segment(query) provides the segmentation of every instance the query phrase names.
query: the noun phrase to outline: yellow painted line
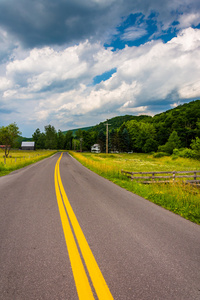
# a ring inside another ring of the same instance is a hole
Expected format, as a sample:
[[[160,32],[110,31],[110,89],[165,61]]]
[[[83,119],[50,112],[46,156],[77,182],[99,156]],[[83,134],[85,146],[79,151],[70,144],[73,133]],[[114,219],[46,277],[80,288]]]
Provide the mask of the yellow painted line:
[[[54,174],[55,182],[55,187],[58,205],[60,213],[61,220],[63,228],[65,239],[67,246],[68,251],[72,269],[75,282],[79,299],[84,300],[89,299],[93,300],[94,299],[92,291],[86,274],[84,268],[74,237],[67,217],[62,201],[62,200],[58,184],[58,169],[59,161],[58,161],[55,168],[55,176]]]
[[[54,177],[56,177],[55,182],[57,181],[57,186],[59,190],[60,188],[60,194],[62,194],[62,198],[66,209],[70,220],[81,252],[86,266],[94,287],[99,300],[113,300],[113,297],[110,291],[100,270],[91,250],[83,233],[76,217],[73,211],[66,194],[62,183],[59,169],[59,165],[62,155],[61,155],[56,165],[57,165],[56,169],[55,174],[58,174]],[[66,234],[65,239],[70,239],[68,235],[67,236]],[[92,298],[88,298],[86,296],[84,300],[90,299]],[[63,226],[66,224],[62,222]],[[77,283],[76,285],[76,286],[78,290]],[[78,298],[81,299],[83,298]],[[67,244],[67,240],[66,241]]]

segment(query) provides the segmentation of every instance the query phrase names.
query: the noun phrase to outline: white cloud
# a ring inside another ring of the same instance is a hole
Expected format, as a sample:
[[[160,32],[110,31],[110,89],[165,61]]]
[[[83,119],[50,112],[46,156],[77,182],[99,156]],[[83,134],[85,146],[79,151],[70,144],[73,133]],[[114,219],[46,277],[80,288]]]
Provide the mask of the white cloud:
[[[174,108],[180,105],[181,104],[179,100],[178,102],[176,102],[172,104],[170,104],[170,107]]]
[[[197,26],[200,22],[200,14],[198,13],[189,13],[187,14],[181,14],[179,18],[178,17],[179,25],[176,27],[181,28],[186,28],[192,26]]]
[[[132,101],[127,101],[122,107],[121,106],[119,110],[120,112],[124,112],[128,113],[127,112],[131,113],[140,114],[144,112],[148,113],[147,112],[148,106],[141,106],[135,107],[135,103]]]
[[[141,28],[134,27],[130,27],[126,29],[124,34],[121,37],[122,40],[127,41],[133,41],[138,39],[147,34],[147,31],[145,29]]]
[[[33,122],[33,126],[38,127],[37,123],[45,125],[50,123],[63,130],[68,129],[67,121],[79,124],[88,125],[96,124],[106,118],[120,114],[132,113],[137,114],[149,112],[149,105],[155,101],[165,101],[172,98],[174,103],[178,103],[179,98],[188,99],[200,96],[200,85],[199,81],[200,75],[200,30],[189,28],[184,30],[176,37],[167,43],[160,41],[152,41],[138,47],[128,47],[114,52],[110,49],[106,49],[99,43],[92,44],[88,41],[62,49],[46,47],[40,49],[36,48],[26,53],[26,57],[17,58],[7,64],[6,73],[0,79],[0,93],[7,102],[6,108],[14,111],[12,115],[13,120],[20,123],[23,115],[23,123]],[[116,67],[116,72],[107,80],[102,82],[96,86],[92,85],[94,77],[112,69]]]
[[[0,77],[0,91],[3,91],[9,89],[12,85],[12,84],[11,80],[10,80],[5,77]]]
[[[181,31],[178,36],[178,37],[173,38],[172,40],[167,43],[170,45],[171,45],[178,50],[179,50],[183,53],[187,54],[187,51],[194,51],[199,50],[200,46],[200,30],[198,29],[194,29],[190,27]],[[177,48],[179,47],[180,49]]]
[[[180,98],[185,98],[187,99],[200,97],[200,79],[199,81],[190,83],[191,84],[186,84],[182,87],[179,90],[179,94]]]
[[[16,95],[17,93],[17,91],[13,89],[14,90],[9,89],[7,90],[3,93],[3,98],[10,98]]]
[[[16,78],[19,83],[21,79],[19,75],[25,76],[26,80],[25,84],[33,91],[40,91],[42,88],[47,87],[57,80],[62,81],[69,79],[73,79],[78,77],[85,73],[86,69],[86,62],[79,59],[79,52],[82,45],[81,43],[79,46],[76,46],[67,48],[63,51],[57,51],[52,48],[47,47],[40,49],[33,49],[30,53],[28,57],[22,60],[16,60],[12,62],[7,65],[7,75]]]

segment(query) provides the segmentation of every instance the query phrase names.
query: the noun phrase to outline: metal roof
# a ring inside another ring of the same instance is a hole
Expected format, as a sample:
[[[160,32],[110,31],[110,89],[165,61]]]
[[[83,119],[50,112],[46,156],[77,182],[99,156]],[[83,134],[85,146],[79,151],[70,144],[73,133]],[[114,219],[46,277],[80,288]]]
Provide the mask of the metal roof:
[[[22,142],[21,147],[34,147],[35,146],[35,142]]]

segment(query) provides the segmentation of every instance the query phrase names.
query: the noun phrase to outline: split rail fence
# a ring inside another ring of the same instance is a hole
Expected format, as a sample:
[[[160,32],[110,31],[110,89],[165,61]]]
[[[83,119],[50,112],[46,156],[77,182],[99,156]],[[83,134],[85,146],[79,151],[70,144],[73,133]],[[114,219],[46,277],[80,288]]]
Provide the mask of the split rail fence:
[[[168,183],[177,181],[177,179],[182,178],[185,184],[186,183],[195,184],[200,186],[200,170],[190,171],[166,171],[146,172],[130,172],[122,170],[121,169],[121,173],[125,175],[132,180],[136,180],[144,184],[159,183]],[[184,179],[186,179],[188,180],[184,180]]]

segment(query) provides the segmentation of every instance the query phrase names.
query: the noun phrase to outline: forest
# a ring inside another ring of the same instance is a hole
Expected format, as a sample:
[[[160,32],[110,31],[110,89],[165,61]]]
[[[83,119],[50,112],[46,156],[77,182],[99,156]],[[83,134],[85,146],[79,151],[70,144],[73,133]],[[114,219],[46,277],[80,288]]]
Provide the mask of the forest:
[[[105,152],[106,146],[106,122],[109,122],[109,152],[121,152],[156,153],[155,155],[168,155],[173,154],[186,157],[198,158],[200,154],[200,100],[196,100],[176,107],[172,109],[154,116],[153,117],[144,115],[138,116],[127,115],[115,117],[92,127],[88,127],[83,129],[71,130],[63,132],[60,130],[56,131],[53,125],[46,125],[42,133],[38,127],[32,135],[32,140],[35,141],[36,149],[52,149],[86,151],[90,151],[93,144],[98,143],[101,149],[101,152]]]

